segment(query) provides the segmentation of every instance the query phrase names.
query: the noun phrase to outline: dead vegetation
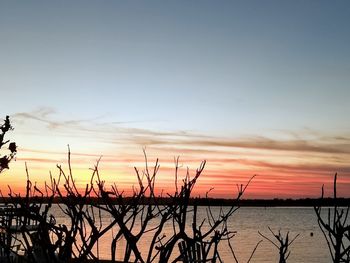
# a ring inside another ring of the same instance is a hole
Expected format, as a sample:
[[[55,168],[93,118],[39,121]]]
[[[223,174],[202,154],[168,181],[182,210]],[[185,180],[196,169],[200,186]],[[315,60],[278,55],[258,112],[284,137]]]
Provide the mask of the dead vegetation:
[[[350,206],[344,207],[339,207],[337,204],[337,173],[334,177],[333,188],[333,195],[334,205],[331,207],[325,209],[324,213],[321,205],[317,206],[314,206],[314,208],[317,218],[319,226],[326,240],[332,259],[334,263],[346,262],[350,262],[350,231],[349,212]],[[325,198],[324,197],[324,187],[322,187],[321,199]]]
[[[197,256],[202,260],[209,260],[213,262],[222,262],[219,250],[219,243],[234,237],[235,232],[227,228],[227,221],[239,207],[238,202],[244,193],[251,180],[245,185],[240,186],[235,200],[229,208],[220,208],[219,213],[213,212],[211,207],[207,206],[207,218],[199,219],[197,215],[197,204],[189,205],[193,190],[205,167],[206,161],[202,162],[192,178],[188,169],[183,179],[178,183],[179,161],[175,160],[174,193],[165,194],[168,201],[164,204],[158,203],[160,196],[156,194],[156,180],[160,165],[156,159],[154,166],[150,167],[145,151],[145,168],[141,171],[135,167],[137,187],[133,187],[133,191],[131,195],[126,196],[116,183],[108,187],[100,175],[97,162],[93,169],[89,181],[83,190],[77,187],[70,160],[70,151],[68,148],[68,168],[66,172],[61,165],[57,165],[58,173],[57,177],[50,174],[50,181],[45,183],[44,189],[41,189],[30,181],[29,173],[26,169],[28,178],[25,197],[15,193],[11,189],[9,194],[11,206],[21,213],[22,226],[30,224],[37,226],[35,231],[29,227],[23,227],[12,236],[24,251],[25,258],[30,262],[84,262],[88,260],[99,261],[99,240],[107,233],[114,232],[111,244],[111,262],[117,262],[116,251],[124,251],[123,262],[175,262],[185,260],[185,255],[178,248],[179,242],[187,246],[201,249]],[[57,203],[58,207],[68,220],[68,224],[57,223],[55,216],[51,211],[54,199]],[[146,245],[141,242],[146,234],[148,236],[147,253],[142,252],[140,248]],[[18,254],[12,247],[8,247],[7,251]],[[102,214],[111,220],[107,222],[102,220]],[[172,228],[170,236],[166,229]],[[100,201],[91,203],[91,199]],[[122,238],[125,242],[119,242]]]

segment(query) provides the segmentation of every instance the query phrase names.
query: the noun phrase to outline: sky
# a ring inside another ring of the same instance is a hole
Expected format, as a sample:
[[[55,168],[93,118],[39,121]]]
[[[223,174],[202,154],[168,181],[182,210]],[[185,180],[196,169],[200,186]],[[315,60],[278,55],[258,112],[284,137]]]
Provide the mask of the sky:
[[[5,192],[8,184],[19,193],[24,190],[26,162],[32,179],[40,184],[49,179],[49,171],[57,174],[56,163],[67,167],[67,144],[71,149],[75,177],[82,186],[86,182],[97,159],[101,156],[100,172],[108,183],[115,183],[128,190],[136,181],[133,166],[143,169],[145,164],[143,150],[146,149],[149,164],[153,164],[158,157],[161,166],[156,187],[171,192],[174,188],[174,157],[180,156],[181,174],[185,176],[187,167],[192,175],[202,160],[207,160],[206,168],[193,193],[202,196],[212,187],[211,196],[230,198],[236,196],[236,184],[246,183],[252,175],[256,175],[246,193],[245,198],[283,198],[318,197],[323,183],[329,195],[334,172],[339,172],[338,189],[343,196],[350,196],[350,102],[350,1],[104,1],[0,1],[0,63],[1,119],[10,114],[14,129],[7,137],[18,144],[17,160],[0,177],[0,189]]]

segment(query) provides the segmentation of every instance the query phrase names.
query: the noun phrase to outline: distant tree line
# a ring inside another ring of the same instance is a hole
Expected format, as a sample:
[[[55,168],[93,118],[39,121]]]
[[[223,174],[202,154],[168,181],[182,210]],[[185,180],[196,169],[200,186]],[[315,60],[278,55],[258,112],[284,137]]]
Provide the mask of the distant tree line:
[[[237,199],[217,198],[205,198],[191,197],[187,203],[191,206],[217,206],[228,207],[235,203],[240,207],[300,207],[331,206],[346,207],[350,205],[350,198],[340,198],[334,199],[333,197],[321,198],[312,198],[290,199],[242,199],[237,202]],[[171,203],[172,199],[168,197],[156,197],[154,198],[144,198],[143,200],[139,200],[139,205],[167,205]],[[51,202],[57,204],[70,197],[54,197],[53,199],[47,198],[41,198],[34,196],[29,198],[32,202],[36,202],[39,200],[45,203]],[[115,198],[111,198],[110,202],[115,205],[122,204],[129,204],[135,201],[131,197],[125,196],[122,200]],[[93,196],[82,200],[84,202],[97,205],[99,204],[103,204],[103,200],[98,197]],[[7,203],[14,199],[7,196],[2,196],[0,199],[0,203]],[[17,197],[19,199],[27,198],[23,196],[21,197]]]

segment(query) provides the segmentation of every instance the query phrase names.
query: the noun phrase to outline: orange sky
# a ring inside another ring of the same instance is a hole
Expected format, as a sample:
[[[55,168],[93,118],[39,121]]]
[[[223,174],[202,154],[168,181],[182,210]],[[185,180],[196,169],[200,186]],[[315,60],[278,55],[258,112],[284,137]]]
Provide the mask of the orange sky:
[[[157,190],[170,193],[174,191],[174,158],[180,156],[180,179],[185,176],[187,166],[192,175],[203,159],[207,161],[206,167],[192,194],[203,196],[209,189],[214,188],[209,195],[213,197],[233,198],[236,194],[236,184],[246,183],[252,175],[256,175],[246,193],[244,198],[280,198],[319,197],[322,184],[325,184],[326,195],[330,193],[334,173],[339,172],[338,191],[340,195],[350,196],[350,168],[348,164],[350,153],[346,143],[347,138],[321,137],[315,134],[304,134],[304,138],[294,136],[269,138],[261,136],[256,136],[235,138],[196,134],[189,132],[164,132],[133,128],[117,127],[107,124],[101,125],[97,123],[78,123],[68,124],[64,122],[53,127],[47,124],[52,119],[44,117],[48,120],[44,122],[14,114],[13,119],[14,130],[7,136],[16,141],[19,147],[16,161],[11,163],[11,168],[0,175],[1,191],[6,194],[8,184],[16,191],[23,191],[25,184],[25,163],[27,163],[32,181],[40,184],[49,179],[49,170],[54,175],[59,173],[55,164],[61,164],[67,169],[67,143],[70,143],[72,154],[72,164],[75,177],[83,188],[91,173],[91,169],[101,155],[100,171],[108,186],[114,182],[127,192],[137,183],[134,168],[144,169],[143,149],[145,146],[150,167],[159,157],[160,167],[157,180]],[[36,128],[28,133],[28,127]]]

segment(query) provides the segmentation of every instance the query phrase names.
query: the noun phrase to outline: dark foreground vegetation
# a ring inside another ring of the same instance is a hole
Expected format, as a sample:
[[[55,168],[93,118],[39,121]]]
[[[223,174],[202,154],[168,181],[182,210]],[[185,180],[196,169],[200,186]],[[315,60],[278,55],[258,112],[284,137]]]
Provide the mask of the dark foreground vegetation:
[[[68,147],[68,157],[67,170],[57,164],[57,176],[50,175],[50,180],[41,188],[31,181],[28,169],[25,195],[13,192],[9,186],[9,194],[1,199],[7,204],[0,209],[0,262],[88,262],[102,262],[99,258],[99,242],[104,235],[114,230],[110,248],[110,262],[116,262],[117,252],[122,251],[124,255],[122,262],[222,262],[218,245],[225,242],[232,255],[232,262],[238,263],[234,247],[231,242],[236,232],[228,227],[228,219],[243,205],[279,205],[283,202],[293,205],[313,205],[318,219],[319,225],[327,241],[333,262],[350,262],[350,227],[347,222],[349,207],[348,199],[339,199],[336,194],[336,175],[334,179],[334,196],[330,199],[323,199],[323,191],[320,199],[316,200],[307,199],[301,200],[240,200],[253,177],[244,185],[237,185],[237,195],[229,200],[223,200],[217,214],[211,209],[218,201],[207,196],[201,199],[191,198],[192,191],[201,175],[206,163],[204,160],[192,176],[188,169],[183,178],[178,174],[179,168],[178,158],[175,162],[174,177],[174,192],[158,195],[155,186],[159,165],[158,160],[150,167],[145,153],[145,166],[143,170],[135,169],[135,179],[137,186],[133,187],[133,193],[126,196],[116,183],[108,187],[100,176],[97,162],[91,171],[89,181],[82,190],[77,187],[70,160],[70,151]],[[270,228],[270,234],[260,233],[261,237],[278,249],[280,263],[286,262],[290,254],[290,247],[298,236],[290,237],[288,233],[274,233]],[[15,144],[9,144],[9,155],[4,155],[1,170],[8,169],[9,162],[14,158],[16,151]],[[66,224],[58,223],[52,211],[52,207],[55,203],[68,220]],[[10,142],[4,140],[4,135],[12,128],[7,117],[1,128],[1,147]],[[200,219],[197,215],[198,205],[206,205],[206,219]],[[245,262],[249,263],[262,240],[259,241]],[[107,214],[111,220],[107,222],[102,220],[102,213]],[[146,234],[150,241],[146,244],[140,244]],[[328,209],[326,218],[322,218],[321,209]],[[141,247],[147,246],[147,253],[141,253]],[[119,242],[122,238],[127,242]]]

